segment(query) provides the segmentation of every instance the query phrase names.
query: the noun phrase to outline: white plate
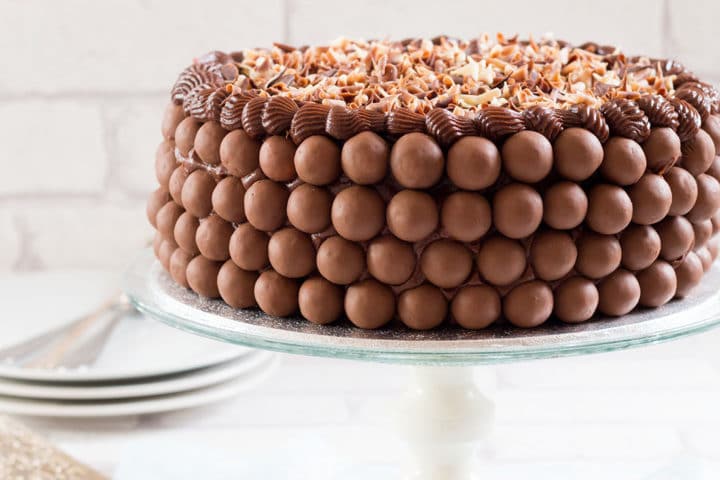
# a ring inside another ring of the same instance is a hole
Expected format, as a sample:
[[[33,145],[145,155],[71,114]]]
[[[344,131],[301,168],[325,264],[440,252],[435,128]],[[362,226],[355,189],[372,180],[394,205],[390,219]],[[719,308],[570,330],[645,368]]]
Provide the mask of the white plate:
[[[0,395],[18,397],[29,399],[64,400],[112,400],[125,399],[164,395],[202,388],[228,381],[233,378],[260,368],[272,358],[272,353],[259,351],[234,360],[206,368],[169,376],[158,377],[137,383],[113,384],[91,384],[83,383],[71,385],[62,383],[52,384],[6,380],[0,379]]]
[[[88,418],[93,417],[113,417],[148,414],[165,412],[200,406],[227,399],[243,391],[251,390],[268,376],[278,364],[279,356],[272,356],[270,360],[261,366],[232,380],[205,388],[167,395],[131,400],[89,402],[82,401],[23,400],[10,397],[0,397],[0,413],[15,415],[50,417]]]
[[[99,382],[137,379],[184,372],[225,362],[245,354],[253,350],[191,335],[138,315],[131,314],[122,319],[116,326],[96,362],[89,368],[68,370],[58,369],[52,370],[26,369],[0,361],[0,377],[29,381],[48,382]],[[7,347],[67,323],[91,311],[120,289],[120,275],[114,272],[86,271],[58,271],[0,275],[0,349]]]

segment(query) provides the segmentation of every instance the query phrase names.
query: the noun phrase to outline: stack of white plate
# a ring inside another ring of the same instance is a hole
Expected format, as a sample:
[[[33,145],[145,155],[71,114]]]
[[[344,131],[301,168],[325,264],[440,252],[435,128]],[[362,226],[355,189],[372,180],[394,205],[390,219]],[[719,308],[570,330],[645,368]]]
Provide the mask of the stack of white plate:
[[[96,356],[87,364],[67,368],[60,364],[52,368],[40,367],[32,362],[21,362],[13,358],[0,358],[0,413],[37,416],[70,417],[103,417],[155,413],[197,406],[226,399],[253,387],[269,373],[276,362],[274,355],[252,349],[221,343],[177,330],[145,317],[134,311],[127,311],[115,322]],[[118,276],[105,272],[84,272],[9,274],[0,277],[0,352],[66,324],[94,309],[117,291]]]

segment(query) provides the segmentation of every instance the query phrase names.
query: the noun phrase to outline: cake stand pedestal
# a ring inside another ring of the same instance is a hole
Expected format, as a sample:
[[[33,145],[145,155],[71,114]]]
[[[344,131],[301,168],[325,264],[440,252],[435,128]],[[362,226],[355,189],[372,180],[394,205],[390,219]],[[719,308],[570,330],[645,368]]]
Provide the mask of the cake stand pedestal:
[[[125,278],[125,290],[134,306],[149,315],[174,327],[219,340],[274,351],[306,355],[413,365],[408,387],[393,415],[398,432],[404,437],[411,454],[404,478],[416,480],[468,480],[477,478],[476,445],[491,431],[494,421],[494,406],[488,395],[483,393],[476,382],[472,366],[611,351],[669,340],[704,331],[720,323],[720,268],[714,266],[691,297],[654,310],[643,310],[620,318],[600,319],[583,324],[567,325],[550,322],[538,328],[527,330],[504,326],[478,331],[468,331],[450,327],[425,333],[399,328],[364,331],[357,329],[345,321],[327,326],[314,325],[300,318],[275,318],[256,310],[236,310],[219,301],[202,298],[173,282],[154,259],[151,252],[145,251],[132,265]]]

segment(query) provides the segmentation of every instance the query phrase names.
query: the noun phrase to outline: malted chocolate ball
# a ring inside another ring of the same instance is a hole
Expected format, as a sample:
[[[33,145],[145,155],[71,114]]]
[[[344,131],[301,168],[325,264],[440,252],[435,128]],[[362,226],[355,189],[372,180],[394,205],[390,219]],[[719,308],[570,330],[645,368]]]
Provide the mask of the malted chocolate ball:
[[[256,305],[254,294],[254,289],[255,283],[258,277],[258,273],[244,270],[235,265],[232,260],[228,260],[221,267],[217,278],[218,290],[221,297],[227,304],[235,308],[249,308]]]
[[[165,141],[160,144],[157,149],[155,155],[155,172],[159,185],[167,189],[169,184],[169,180],[177,165],[177,164],[174,152],[174,146],[172,142]]]
[[[196,135],[201,126],[201,123],[193,118],[188,116],[179,123],[175,131],[175,142],[178,149],[181,154],[186,157],[189,155],[190,151],[193,147]]]
[[[712,139],[708,133],[701,129],[696,134],[694,138],[682,144],[682,156],[680,161],[683,168],[690,172],[693,176],[697,176],[707,171],[710,167],[715,159],[716,155],[715,145]]]
[[[307,138],[299,145],[295,153],[294,160],[295,169],[299,178],[305,182],[320,186],[329,184],[335,181],[339,176],[341,171],[340,158],[340,149],[334,141],[328,137],[321,135],[316,135]]]
[[[354,185],[344,189],[335,196],[331,208],[331,221],[337,232],[343,237],[352,241],[366,241],[377,235],[385,225],[385,205],[379,194],[373,188]]]
[[[156,224],[157,230],[165,239],[173,239],[174,228],[177,221],[184,211],[184,209],[171,200],[159,209],[156,215]]]
[[[207,217],[212,212],[212,193],[217,183],[210,173],[201,169],[197,169],[190,174],[185,181],[182,190],[182,203],[185,208],[195,216],[199,218]]]
[[[395,312],[396,300],[393,292],[389,287],[371,279],[367,279],[356,283],[347,288],[345,297],[344,306],[347,317],[356,327],[367,329],[373,329],[378,328],[388,323],[393,317]]]
[[[693,223],[692,224],[694,232],[694,247],[692,247],[696,249],[705,246],[712,236],[714,230],[712,221],[710,219],[699,222]]]
[[[696,178],[698,189],[698,196],[695,204],[691,210],[687,213],[686,217],[692,222],[702,221],[712,217],[720,206],[720,183],[714,178],[706,174],[701,174]]]
[[[172,173],[168,182],[168,190],[170,195],[175,202],[179,205],[183,205],[182,196],[182,190],[187,179],[189,174],[184,166],[178,166]]]
[[[578,272],[587,277],[594,279],[598,279],[610,274],[617,269],[620,265],[622,257],[622,251],[620,243],[617,238],[611,235],[603,235],[586,232],[577,240],[578,255],[575,268]]]
[[[485,240],[482,244],[477,254],[476,261],[480,275],[488,282],[494,285],[501,286],[509,285],[519,279],[523,274],[527,267],[527,261],[525,249],[519,241],[513,240],[500,236],[494,236]]]
[[[356,184],[367,185],[378,183],[384,179],[387,173],[390,153],[390,149],[386,141],[376,133],[368,131],[364,131],[348,139],[343,145],[341,153],[341,163],[342,169],[346,176]]]
[[[411,276],[415,270],[416,264],[416,255],[411,244],[401,241],[391,235],[386,235],[375,239],[368,245],[367,252],[367,262],[368,272],[375,278],[381,282],[391,285],[400,285],[406,282]]]
[[[662,246],[660,256],[667,261],[674,261],[682,257],[693,248],[694,242],[694,230],[691,223],[684,217],[678,215],[673,217],[668,217],[656,226],[657,231],[661,239]]]
[[[195,256],[189,263],[186,270],[186,277],[188,284],[193,291],[202,296],[210,298],[215,298],[219,297],[219,292],[217,284],[217,278],[222,263],[210,260],[202,256]]]
[[[569,180],[582,181],[590,177],[600,166],[603,161],[604,153],[603,147],[596,135],[583,128],[567,128],[558,136],[553,145],[555,161],[555,167],[558,173]]]
[[[563,181],[553,185],[546,190],[543,199],[543,219],[546,224],[555,229],[564,230],[575,228],[583,222],[587,213],[588,205],[588,199],[583,189],[576,183]]]
[[[568,323],[580,323],[589,320],[594,314],[598,307],[599,301],[599,293],[597,288],[593,282],[581,276],[575,276],[564,281],[554,290],[554,312],[556,317],[562,321]]]
[[[296,280],[285,277],[273,270],[266,270],[260,274],[255,283],[254,290],[255,300],[262,311],[270,315],[281,317],[289,316],[297,311],[298,307],[298,292],[299,288]]]
[[[677,285],[677,278],[674,270],[670,264],[662,260],[658,260],[645,270],[637,273],[637,278],[640,285],[641,293],[639,302],[641,306],[650,307],[657,307],[663,305],[669,301],[675,296]]]
[[[296,151],[296,145],[287,137],[274,135],[265,139],[260,148],[259,153],[259,165],[263,173],[269,178],[277,182],[289,182],[295,179],[297,176],[294,163],[294,159]]]
[[[522,283],[513,288],[503,299],[503,311],[506,319],[515,326],[523,328],[530,328],[538,326],[542,324],[549,318],[553,311],[554,305],[553,293],[551,289],[545,282],[534,280],[528,282]]]
[[[713,141],[715,147],[716,155],[720,155],[720,115],[715,114],[707,117],[702,125],[702,129],[708,133]]]
[[[492,141],[482,137],[466,136],[454,143],[448,152],[447,161],[447,174],[450,179],[457,187],[467,190],[481,190],[489,187],[494,184],[500,175],[501,167],[501,160],[499,150]]]
[[[315,248],[309,235],[292,228],[285,228],[274,233],[271,237],[268,244],[268,258],[273,268],[282,275],[291,278],[297,278],[306,276],[315,270]]]
[[[481,194],[460,191],[451,194],[443,200],[441,211],[441,224],[446,233],[451,237],[462,242],[473,242],[478,240],[487,233],[492,224],[492,211],[489,202]]]
[[[244,199],[244,204],[245,214],[249,223],[259,230],[270,232],[279,228],[284,224],[286,217],[286,207],[289,194],[285,187],[270,180],[261,180],[252,184],[247,190]]]
[[[559,280],[570,272],[576,263],[577,255],[577,248],[571,236],[564,232],[548,230],[539,233],[534,236],[530,248],[530,262],[537,277],[543,280],[550,281]]]
[[[186,252],[179,248],[175,249],[170,257],[169,264],[169,272],[173,280],[180,285],[187,288],[189,287],[186,274],[187,268],[190,262],[194,257],[193,255]]]
[[[681,263],[675,267],[675,272],[677,280],[677,288],[675,296],[679,298],[684,298],[699,284],[704,274],[702,262],[696,253],[691,251],[685,257]]]
[[[229,176],[222,179],[215,187],[212,193],[211,200],[213,210],[221,217],[229,222],[236,223],[241,223],[245,221],[244,204],[244,197],[246,192],[240,180],[235,177]]]
[[[431,242],[423,251],[420,258],[420,266],[423,273],[428,280],[434,284],[442,288],[453,288],[460,285],[469,275],[472,269],[472,256],[469,250],[460,243],[455,241],[444,239]]]
[[[712,266],[713,260],[711,253],[707,247],[703,247],[694,251],[700,260],[704,271],[705,272],[709,271]]]
[[[427,330],[432,329],[438,326],[443,322],[447,315],[448,306],[445,297],[440,289],[434,286],[428,284],[424,284],[402,292],[399,297],[397,307],[399,319],[408,327],[415,330]]]
[[[153,192],[152,192],[148,198],[146,206],[146,215],[150,224],[154,227],[156,227],[156,217],[159,210],[170,200],[170,196],[166,188],[160,187]]]
[[[514,183],[504,187],[497,192],[493,199],[493,219],[495,227],[505,236],[516,239],[527,237],[537,230],[543,218],[543,202],[539,193],[531,187],[523,184]]]
[[[676,133],[671,128],[665,127],[651,129],[650,135],[642,145],[647,161],[647,168],[652,172],[661,174],[665,172],[677,162],[681,155],[681,144],[680,139]]]
[[[498,320],[501,314],[501,299],[496,289],[488,285],[474,285],[461,288],[454,297],[451,304],[451,313],[455,321],[464,328],[471,329],[481,329],[486,328]]]
[[[197,133],[194,144],[195,151],[203,162],[212,165],[218,165],[221,163],[220,158],[220,145],[227,132],[217,121],[208,121],[201,126]]]
[[[333,284],[321,277],[317,276],[305,280],[300,287],[298,296],[298,300],[300,312],[304,318],[313,323],[320,325],[325,325],[336,321],[343,313],[343,300],[344,293],[341,287]]]
[[[233,229],[231,224],[216,215],[213,215],[201,221],[196,232],[196,241],[198,249],[203,256],[211,260],[220,261],[226,261],[229,257],[229,244]]]
[[[315,233],[322,232],[330,226],[331,222],[331,210],[332,198],[329,192],[324,188],[306,184],[300,185],[291,192],[287,204],[287,216],[289,221],[299,230],[308,233]]]
[[[719,181],[720,181],[720,156],[717,156],[706,173],[714,178]]]
[[[623,269],[619,269],[606,277],[598,284],[599,298],[598,310],[602,313],[609,316],[622,316],[632,311],[638,304],[641,294],[641,287],[635,275],[628,271]]]
[[[598,184],[590,190],[588,198],[588,210],[586,220],[587,225],[595,232],[608,235],[618,233],[624,229],[630,222],[633,218],[633,203],[630,196],[621,188],[617,186],[606,184]]]
[[[342,285],[347,285],[357,280],[365,269],[365,254],[362,248],[358,244],[345,239],[339,236],[332,236],[323,241],[318,249],[316,261],[318,270],[323,277],[334,283]]]
[[[181,249],[189,254],[196,255],[200,253],[196,242],[196,233],[199,226],[199,220],[190,213],[186,211],[180,215],[175,224],[173,232],[173,236],[176,242]]]
[[[164,240],[163,241],[162,235],[158,232],[157,231],[153,237],[152,246],[155,257],[159,259],[160,255],[159,254],[160,248]]]
[[[706,248],[707,248],[710,254],[711,258],[713,262],[720,256],[720,238],[716,237],[711,239],[708,243]]]
[[[170,272],[170,261],[173,254],[177,248],[172,241],[167,240],[163,240],[160,244],[158,250],[157,257],[163,267],[165,271]]]
[[[439,217],[437,206],[433,197],[426,193],[413,190],[402,190],[393,196],[388,205],[386,214],[388,227],[393,234],[404,241],[415,242],[423,239],[430,235],[438,227]]]
[[[260,143],[253,139],[241,129],[230,131],[223,139],[220,146],[220,157],[222,165],[227,169],[228,173],[236,177],[242,177],[247,175],[256,170],[259,165],[259,159]]]
[[[527,183],[535,183],[545,178],[551,171],[553,164],[553,148],[548,139],[540,133],[528,130],[524,130],[509,137],[502,146],[502,161],[505,171],[515,180]]]
[[[629,189],[629,195],[632,202],[632,221],[639,224],[650,225],[658,222],[667,216],[672,203],[672,192],[669,185],[662,176],[650,173],[647,173],[634,185]]]
[[[180,105],[170,102],[166,107],[164,111],[161,126],[161,132],[164,138],[168,140],[174,139],[176,129],[180,122],[185,118],[185,114],[182,105]]]
[[[444,171],[444,160],[442,151],[436,141],[428,135],[422,133],[414,132],[401,136],[392,147],[390,159],[390,164],[393,175],[400,185],[406,188],[414,188],[418,189],[430,187],[439,181]]]
[[[621,233],[620,242],[622,250],[622,266],[632,271],[638,271],[648,267],[659,257],[662,246],[661,238],[657,231],[651,226],[632,224]]]
[[[630,185],[636,183],[645,172],[647,165],[647,161],[646,156],[641,146],[636,142],[624,137],[615,136],[610,138],[604,145],[604,158],[600,168],[601,173],[608,181],[621,186]]]
[[[269,236],[264,232],[257,230],[250,223],[245,223],[238,226],[233,233],[230,239],[229,246],[229,253],[232,260],[242,269],[247,270],[259,271],[269,264],[268,251]]]
[[[684,215],[691,210],[697,200],[698,192],[697,182],[693,176],[686,170],[680,167],[673,167],[663,176],[670,187],[672,199],[668,215]]]

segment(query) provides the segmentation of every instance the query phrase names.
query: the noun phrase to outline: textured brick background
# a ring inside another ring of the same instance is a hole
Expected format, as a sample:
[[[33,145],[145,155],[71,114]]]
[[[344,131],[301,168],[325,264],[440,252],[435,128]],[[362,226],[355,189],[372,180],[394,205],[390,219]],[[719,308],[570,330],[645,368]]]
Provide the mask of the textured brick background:
[[[144,214],[144,195],[154,186],[153,153],[159,138],[159,117],[176,74],[196,55],[212,49],[233,49],[282,41],[294,44],[329,41],[340,35],[370,37],[451,34],[467,36],[484,31],[542,35],[545,31],[573,41],[595,40],[619,45],[628,51],[676,57],[714,81],[720,80],[720,49],[716,48],[716,24],[720,14],[720,3],[712,1],[650,0],[607,0],[603,2],[575,0],[515,0],[512,11],[491,1],[364,0],[362,7],[346,8],[334,0],[195,1],[109,0],[98,2],[87,0],[0,0],[0,140],[0,271],[80,266],[121,266],[150,238]]]

